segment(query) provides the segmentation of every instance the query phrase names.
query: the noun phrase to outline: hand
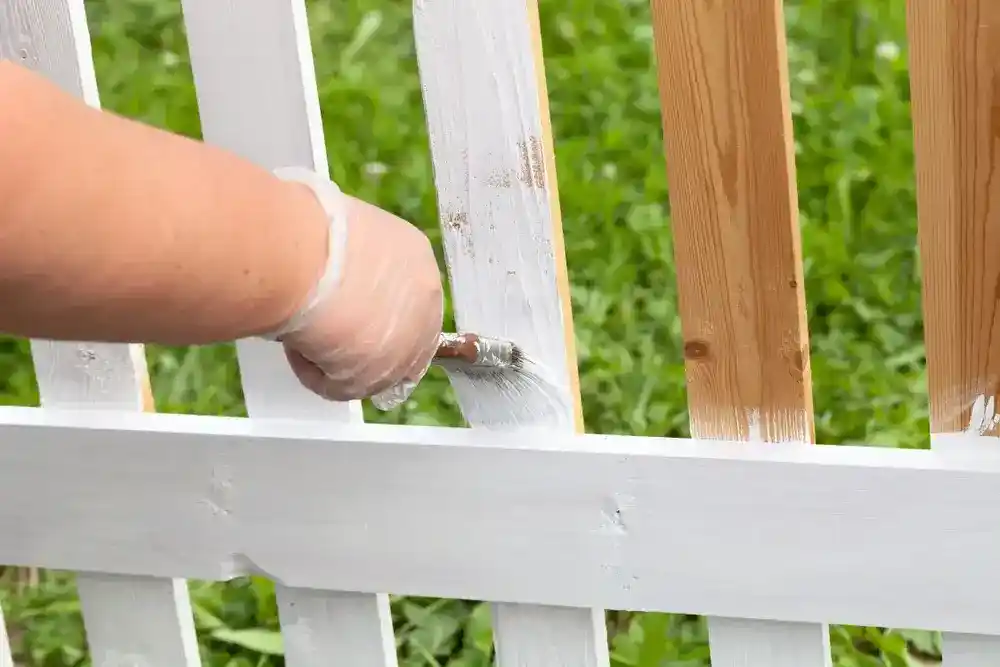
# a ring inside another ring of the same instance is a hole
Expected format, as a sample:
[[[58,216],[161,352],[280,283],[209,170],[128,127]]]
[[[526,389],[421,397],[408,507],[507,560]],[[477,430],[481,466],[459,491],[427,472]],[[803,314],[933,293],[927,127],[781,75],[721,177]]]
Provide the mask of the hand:
[[[331,269],[314,291],[309,303],[277,333],[292,369],[304,386],[326,399],[344,401],[373,396],[392,389],[394,405],[407,397],[426,371],[436,350],[443,319],[443,290],[440,272],[429,240],[417,227],[379,208],[340,193],[331,181],[301,169],[276,170],[278,177],[308,183],[331,218]]]

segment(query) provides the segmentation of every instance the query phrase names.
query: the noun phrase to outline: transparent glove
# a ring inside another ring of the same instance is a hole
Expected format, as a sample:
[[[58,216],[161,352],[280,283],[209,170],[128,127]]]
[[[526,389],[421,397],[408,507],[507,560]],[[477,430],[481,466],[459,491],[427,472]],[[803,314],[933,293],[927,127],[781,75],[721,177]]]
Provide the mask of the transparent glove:
[[[308,169],[285,168],[274,171],[279,178],[305,184],[312,190],[330,218],[329,256],[325,273],[298,312],[269,337],[281,342],[293,371],[305,387],[327,399],[341,401],[373,397],[380,409],[389,409],[405,400],[426,372],[437,349],[443,316],[443,292],[440,272],[429,239],[415,226],[381,209],[342,194],[336,184]]]

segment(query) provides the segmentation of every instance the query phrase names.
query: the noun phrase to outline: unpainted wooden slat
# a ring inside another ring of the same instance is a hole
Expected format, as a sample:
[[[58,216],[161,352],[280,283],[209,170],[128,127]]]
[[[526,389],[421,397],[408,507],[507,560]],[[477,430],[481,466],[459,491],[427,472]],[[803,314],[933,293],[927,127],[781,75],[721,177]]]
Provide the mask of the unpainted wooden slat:
[[[441,225],[458,330],[511,339],[549,370],[557,400],[532,386],[509,405],[500,406],[490,390],[460,382],[454,384],[464,415],[472,428],[546,427],[558,430],[583,429],[558,195],[536,0],[510,0],[503,2],[469,2],[462,0],[414,2],[414,24],[419,68],[430,140]],[[498,604],[493,606],[493,624],[499,667],[606,666],[609,660],[603,609],[564,609]],[[619,529],[609,523],[606,529],[613,534]],[[554,409],[535,410],[542,404]]]
[[[267,169],[301,165],[327,174],[328,166],[304,0],[183,0],[182,5],[187,33],[204,140],[240,155]],[[387,623],[389,603],[387,594],[357,594],[299,589],[275,582],[288,667],[315,667],[341,664],[356,667],[393,667],[397,661],[391,623]],[[337,403],[323,400],[302,387],[290,369],[279,344],[260,340],[237,341],[237,353],[249,418],[279,418],[338,423],[363,422],[360,403]]]
[[[940,451],[942,444],[941,434],[968,433],[994,437],[970,439],[970,446],[962,449],[971,456],[986,441],[997,447],[998,423],[994,405],[1000,390],[1000,329],[995,324],[1000,308],[1000,180],[997,174],[1000,121],[1000,5],[990,0],[921,0],[908,2],[909,55],[924,323],[930,406],[931,447]],[[943,634],[944,667],[989,667],[1000,658],[1000,637]]]
[[[90,652],[95,667],[118,665],[124,660],[152,667],[195,667],[200,664],[186,581],[141,577],[112,577],[79,572],[76,579]],[[99,344],[32,340],[31,347],[42,407],[126,410],[154,410],[143,349],[140,345]],[[0,4],[0,58],[15,61],[38,72],[96,108],[100,103],[91,53],[90,39],[82,0],[13,0]]]
[[[651,0],[670,197],[692,437],[809,443],[814,436],[808,342],[783,12],[781,0],[745,0],[708,3],[698,0]],[[825,667],[830,661],[826,626],[714,618],[709,621],[712,662],[714,666],[767,667]],[[786,499],[794,507],[796,498]]]

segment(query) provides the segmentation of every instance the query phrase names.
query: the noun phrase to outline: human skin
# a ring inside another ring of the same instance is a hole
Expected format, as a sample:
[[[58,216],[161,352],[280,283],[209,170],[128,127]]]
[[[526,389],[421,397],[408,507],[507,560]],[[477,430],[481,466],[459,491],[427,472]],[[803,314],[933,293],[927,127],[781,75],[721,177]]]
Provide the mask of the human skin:
[[[203,344],[269,334],[278,329],[304,305],[327,266],[330,217],[307,185],[283,179],[228,151],[90,107],[34,72],[8,61],[0,61],[0,332],[35,338],[182,345]],[[337,288],[304,328],[282,338],[293,370],[310,389],[328,398],[341,401],[370,395],[406,378],[417,378],[431,361],[443,307],[440,276],[429,241],[417,228],[370,203],[346,197],[346,254]]]
[[[267,171],[224,150],[89,107],[42,77],[9,62],[0,61],[0,208],[0,331],[38,338],[200,344],[257,335],[272,329],[290,315],[317,279],[325,263],[327,220],[317,201],[304,186],[278,180]]]

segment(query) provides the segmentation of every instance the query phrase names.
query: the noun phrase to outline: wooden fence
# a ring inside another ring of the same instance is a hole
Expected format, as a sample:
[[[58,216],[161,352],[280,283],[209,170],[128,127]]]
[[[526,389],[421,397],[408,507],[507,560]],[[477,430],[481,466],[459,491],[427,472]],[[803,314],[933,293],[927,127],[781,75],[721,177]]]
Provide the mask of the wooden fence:
[[[603,609],[660,610],[708,615],[713,666],[820,667],[831,662],[825,622],[942,630],[947,667],[980,667],[1000,661],[1000,448],[996,447],[1000,271],[1000,195],[994,159],[999,133],[1000,10],[989,0],[913,0],[910,11],[911,71],[933,445],[930,451],[813,446],[811,386],[782,7],[779,0],[652,0],[693,440],[583,434],[557,190],[535,0],[415,0],[412,14],[458,328],[515,339],[563,378],[572,410],[539,424],[517,415],[520,431],[363,425],[358,406],[321,402],[299,387],[273,343],[240,340],[237,350],[250,419],[152,414],[141,347],[32,341],[43,407],[0,409],[0,563],[76,570],[90,650],[97,666],[194,667],[199,660],[185,578],[221,580],[253,572],[275,580],[288,666],[392,666],[396,661],[386,593],[490,600],[500,667],[607,666]],[[304,0],[182,0],[204,137],[267,168],[298,164],[325,170],[327,166]],[[95,106],[99,103],[82,0],[0,0],[0,56],[35,68]],[[0,666],[12,663],[0,633]]]

